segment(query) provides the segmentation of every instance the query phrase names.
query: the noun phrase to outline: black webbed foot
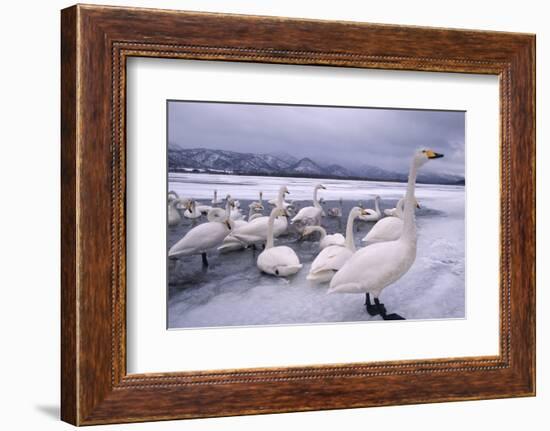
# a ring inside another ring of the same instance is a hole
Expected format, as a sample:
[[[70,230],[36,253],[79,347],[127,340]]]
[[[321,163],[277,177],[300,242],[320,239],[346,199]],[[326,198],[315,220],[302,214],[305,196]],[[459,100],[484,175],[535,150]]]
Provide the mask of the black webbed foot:
[[[405,318],[395,313],[387,314],[387,311],[384,305],[385,304],[380,303],[378,298],[374,298],[375,305],[377,308],[383,320],[406,320]]]
[[[203,253],[201,254],[203,267],[208,267],[209,263],[208,262],[206,253]]]
[[[371,303],[369,293],[366,293],[366,297],[365,304],[367,313],[371,316],[375,316],[380,314],[380,311],[378,306],[374,304]]]

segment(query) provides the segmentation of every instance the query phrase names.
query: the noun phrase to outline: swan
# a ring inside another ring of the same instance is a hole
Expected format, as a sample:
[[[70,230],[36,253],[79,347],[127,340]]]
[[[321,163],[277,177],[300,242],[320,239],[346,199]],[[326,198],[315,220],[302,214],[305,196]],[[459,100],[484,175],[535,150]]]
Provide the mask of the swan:
[[[443,155],[430,150],[418,150],[414,155],[411,162],[405,198],[403,219],[404,223],[401,235],[398,240],[377,243],[363,248],[355,253],[332,278],[328,293],[366,293],[366,311],[371,315],[380,314],[384,320],[401,320],[404,318],[395,313],[387,314],[385,306],[379,302],[379,297],[383,289],[400,279],[412,266],[416,257],[416,227],[414,211],[414,196],[417,170],[430,160],[443,157]],[[374,298],[374,305],[370,301],[370,293]]]
[[[319,243],[320,249],[323,249],[329,246],[333,245],[344,246],[345,244],[345,239],[343,235],[339,233],[331,234],[327,235],[326,231],[323,227],[319,226],[306,226],[302,235],[302,237],[309,235],[314,232],[319,232],[321,237]]]
[[[379,205],[380,200],[380,196],[376,196],[375,199],[375,209],[366,209],[367,214],[359,217],[360,220],[369,222],[372,221],[379,221],[382,216],[382,214]]]
[[[226,244],[234,244],[236,240],[241,243],[243,247],[266,241],[268,228],[269,216],[262,216],[257,218],[256,218],[245,225],[234,230],[224,239],[223,244],[219,249],[224,249]],[[288,225],[287,218],[285,209],[285,214],[276,218],[274,224],[274,236],[277,237],[286,232]],[[278,204],[275,208],[281,208],[284,201],[284,195],[289,193],[286,186],[281,186],[278,195]]]
[[[330,208],[328,211],[328,216],[331,217],[342,217],[343,212],[342,210],[343,204],[343,200],[340,196],[339,201],[339,206],[337,207]]]
[[[193,200],[191,200],[189,205],[188,205],[186,210],[184,212],[184,217],[188,218],[189,219],[195,219],[200,218],[202,214],[201,213],[197,208],[196,202]]]
[[[353,254],[356,250],[354,242],[353,229],[353,225],[356,218],[367,213],[363,208],[355,207],[349,212],[346,230],[345,244],[341,245],[332,245],[322,249],[312,263],[310,270],[306,278],[310,281],[321,283],[330,281],[335,274]]]
[[[263,206],[258,207],[250,206],[249,212],[248,221],[242,220],[233,220],[233,229],[236,230],[246,225],[255,219],[259,217],[264,217],[261,213],[254,211],[259,210],[263,210]],[[217,249],[222,252],[226,252],[238,250],[245,248],[246,244],[235,238],[230,237],[226,241],[225,237],[223,244]]]
[[[404,200],[402,197],[398,202],[393,212],[394,216],[385,217],[376,223],[361,241],[367,244],[372,244],[378,242],[390,241],[397,240],[401,234],[403,226],[403,212]],[[419,204],[415,201],[416,208],[420,208]]]
[[[391,209],[385,209],[383,213],[387,216],[392,216],[402,218],[404,205],[404,198],[401,198],[397,203],[395,208]],[[420,208],[420,206],[417,200],[415,198],[415,202],[416,208]]]
[[[250,205],[249,203],[249,207],[254,206],[262,206],[263,209],[263,191],[259,191],[259,200],[251,203]]]
[[[171,191],[168,192],[168,201],[173,201],[171,200],[179,199],[179,194],[178,196],[177,192],[171,190]]]
[[[395,208],[389,209],[385,209],[383,213],[387,216],[392,216],[402,218],[404,203],[404,198],[401,198],[397,203]]]
[[[213,192],[214,196],[213,200],[211,202],[213,207],[215,207],[222,202],[217,199],[217,192],[216,188]]]
[[[318,190],[327,188],[321,184],[317,184],[314,188],[313,193],[313,206],[304,207],[292,218],[291,223],[293,224],[300,225],[297,230],[301,232],[306,225],[320,225],[322,216],[323,210],[317,198]]]
[[[262,212],[264,208],[263,205],[259,204],[258,202],[254,202],[254,205],[250,204],[249,207],[248,222],[249,222],[255,219],[263,216]]]
[[[225,212],[222,208],[215,208],[210,211],[207,217],[209,221],[193,228],[181,239],[169,249],[168,254],[169,258],[176,258],[182,256],[201,254],[203,265],[208,267],[207,251],[220,245],[224,239],[232,229],[232,222],[229,218],[231,207],[231,202],[227,200]]]
[[[303,266],[300,262],[294,250],[287,246],[274,246],[274,234],[273,230],[276,217],[285,216],[285,209],[278,207],[272,209],[268,221],[267,240],[265,250],[257,257],[257,266],[262,272],[280,277],[284,277],[292,275],[298,272]]]
[[[177,226],[181,221],[181,215],[179,211],[180,207],[183,206],[183,209],[186,210],[188,209],[189,201],[185,199],[174,198],[170,199],[169,197],[168,206],[168,226]]]

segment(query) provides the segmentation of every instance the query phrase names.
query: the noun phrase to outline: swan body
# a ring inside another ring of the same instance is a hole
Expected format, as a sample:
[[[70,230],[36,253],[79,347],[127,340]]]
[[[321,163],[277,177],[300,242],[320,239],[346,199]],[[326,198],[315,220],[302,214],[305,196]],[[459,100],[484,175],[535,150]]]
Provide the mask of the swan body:
[[[391,241],[397,240],[401,235],[403,227],[403,221],[401,218],[394,216],[386,217],[378,221],[361,241],[368,244],[372,244],[380,242]]]
[[[337,207],[330,208],[327,213],[329,217],[342,217],[343,213],[342,209],[343,203],[343,199],[341,198],[339,198],[339,206]]]
[[[327,188],[321,184],[317,184],[314,188],[313,195],[313,206],[304,207],[292,218],[291,223],[297,225],[297,231],[302,232],[305,226],[320,225],[323,212],[322,208],[317,197],[318,190]]]
[[[413,264],[416,257],[416,225],[414,217],[414,197],[417,169],[424,165],[430,159],[444,157],[430,150],[420,150],[415,153],[411,163],[405,199],[403,219],[404,223],[401,235],[398,240],[377,243],[364,248],[353,254],[331,280],[328,293],[365,293],[374,296],[376,306],[370,304],[370,296],[367,296],[367,310],[371,315],[380,314],[385,319],[402,319],[402,317],[395,314],[387,315],[385,308],[379,303],[378,298],[383,290],[406,274]]]
[[[279,216],[284,216],[284,208],[275,207],[271,212],[268,221],[268,227],[266,247],[264,251],[258,256],[257,265],[262,272],[280,277],[286,277],[297,273],[303,266],[300,262],[298,257],[294,251],[288,246],[273,246],[274,236],[274,226],[275,218]]]
[[[393,215],[382,219],[376,223],[362,240],[363,243],[370,244],[380,242],[397,240],[400,236],[403,228],[403,217],[404,197],[398,201],[396,208],[387,211],[391,211]],[[415,199],[416,208],[421,208],[418,204]]]
[[[233,230],[223,241],[223,245],[219,248],[222,250],[236,247],[237,242],[241,243],[241,248],[258,243],[267,241],[267,236],[269,224],[269,217],[263,216],[255,218],[245,225]],[[286,214],[282,216],[277,216],[274,222],[273,233],[275,237],[277,237],[286,232],[288,225]],[[282,204],[284,200],[284,196],[288,191],[286,186],[282,186],[279,191],[278,201],[281,206],[277,206],[276,208],[282,208]]]
[[[375,209],[366,209],[367,214],[359,217],[360,220],[369,222],[372,221],[379,221],[382,216],[382,214],[379,206],[380,196],[376,196],[375,199]]]
[[[203,254],[203,261],[207,266],[206,255],[207,251],[220,245],[231,229],[232,225],[228,218],[231,204],[227,201],[225,214],[222,209],[216,208],[209,212],[208,217],[208,222],[199,225],[193,228],[182,238],[169,249],[168,256],[172,258],[198,254]]]
[[[310,270],[306,278],[310,281],[321,283],[330,281],[334,275],[345,263],[353,254],[356,250],[354,243],[353,230],[353,225],[356,218],[365,213],[365,210],[355,206],[349,213],[346,230],[345,244],[341,245],[331,245],[321,250],[312,263]]]
[[[202,212],[198,211],[197,206],[195,201],[191,201],[189,206],[188,207],[184,212],[184,217],[188,218],[189,219],[195,219],[200,218],[202,214],[200,213]]]
[[[169,200],[168,205],[168,226],[177,226],[181,221],[181,215],[179,211],[178,212],[178,207],[181,203],[181,200],[178,198],[174,198],[171,200]]]
[[[342,234],[338,233],[332,234],[328,234],[324,228],[320,226],[306,226],[302,235],[303,236],[307,236],[314,232],[319,232],[321,236],[319,244],[321,250],[329,246],[335,245],[340,246],[345,246],[345,238]]]

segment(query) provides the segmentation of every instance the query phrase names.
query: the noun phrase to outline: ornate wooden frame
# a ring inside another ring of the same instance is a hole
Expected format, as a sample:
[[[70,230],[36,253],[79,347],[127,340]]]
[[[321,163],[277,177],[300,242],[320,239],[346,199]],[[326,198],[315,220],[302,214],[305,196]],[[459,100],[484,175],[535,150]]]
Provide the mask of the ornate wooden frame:
[[[62,151],[62,386],[61,419],[76,425],[375,406],[535,395],[535,35],[398,26],[111,7],[77,5],[62,11],[61,43],[62,53]],[[501,200],[500,355],[493,357],[466,357],[429,360],[257,369],[127,375],[125,363],[125,96],[126,58],[136,56],[370,68],[491,74],[500,76],[501,136]]]

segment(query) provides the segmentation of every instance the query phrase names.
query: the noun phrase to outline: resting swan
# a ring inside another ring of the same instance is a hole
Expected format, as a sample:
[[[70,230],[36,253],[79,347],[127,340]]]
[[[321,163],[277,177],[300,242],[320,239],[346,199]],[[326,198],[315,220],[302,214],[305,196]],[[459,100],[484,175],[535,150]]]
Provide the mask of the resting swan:
[[[354,220],[361,215],[366,214],[365,210],[355,206],[349,213],[346,230],[345,244],[341,245],[332,245],[325,248],[320,252],[314,260],[308,273],[307,280],[321,283],[330,281],[335,274],[353,254],[356,250],[354,242],[353,228]]]
[[[171,258],[190,255],[201,254],[203,265],[208,266],[207,251],[220,245],[232,228],[232,222],[229,218],[231,203],[229,199],[226,203],[226,207],[225,211],[219,208],[212,209],[208,214],[208,222],[199,225],[193,228],[182,238],[169,249],[168,256]]]
[[[168,205],[168,226],[177,226],[181,221],[181,215],[178,209],[183,206],[183,209],[187,210],[190,202],[186,199],[181,199],[172,197],[172,199],[169,198]]]
[[[339,206],[337,207],[330,208],[328,211],[328,216],[331,217],[342,217],[343,212],[342,210],[343,204],[343,200],[340,196],[339,201]]]
[[[382,216],[382,214],[379,205],[380,200],[380,196],[376,196],[375,199],[375,209],[366,209],[367,214],[359,217],[360,221],[379,221]]]
[[[292,275],[298,272],[303,266],[300,262],[294,250],[287,246],[274,246],[273,230],[276,217],[284,216],[285,210],[279,207],[275,207],[271,212],[268,222],[267,240],[265,250],[258,256],[257,265],[262,272],[280,277],[284,277]]]
[[[319,245],[321,250],[329,246],[333,245],[344,246],[345,242],[345,238],[342,234],[338,233],[327,235],[326,231],[323,227],[319,226],[306,226],[302,235],[302,237],[309,235],[314,232],[320,232],[320,238]]]
[[[328,293],[366,293],[366,310],[371,315],[380,314],[384,320],[402,320],[403,318],[396,314],[387,314],[384,305],[379,302],[379,297],[383,289],[400,279],[412,266],[416,257],[416,227],[414,211],[415,196],[414,196],[417,170],[431,159],[439,158],[444,156],[429,150],[419,150],[414,154],[411,164],[405,198],[403,221],[404,220],[403,230],[399,239],[394,241],[382,242],[363,248],[354,254],[335,275],[332,279]],[[370,301],[370,293],[374,298],[374,305]]]
[[[188,218],[189,219],[195,219],[200,218],[202,214],[201,213],[197,208],[196,202],[192,199],[189,205],[188,205],[186,210],[184,212],[184,217]]]
[[[394,216],[385,217],[376,223],[362,240],[366,245],[380,242],[397,240],[400,236],[403,228],[403,214],[404,200],[402,197],[398,202],[393,212]],[[416,208],[421,208],[418,204],[415,199]]]
[[[249,245],[254,245],[257,243],[262,243],[267,240],[267,236],[269,217],[263,216],[253,220],[245,225],[234,230],[223,240],[223,244],[219,249],[224,249],[227,244],[234,244],[236,241],[241,243],[243,248]],[[286,215],[281,215],[276,218],[274,222],[274,236],[277,237],[285,232],[286,232],[288,224]],[[284,200],[284,195],[289,193],[286,186],[282,186],[279,191],[278,198],[278,204],[276,208],[282,208],[282,204]]]
[[[322,216],[323,210],[321,206],[317,197],[318,193],[318,190],[327,188],[321,184],[317,184],[314,188],[313,193],[313,206],[304,207],[292,218],[291,223],[298,225],[297,231],[302,232],[305,225],[320,225]]]

